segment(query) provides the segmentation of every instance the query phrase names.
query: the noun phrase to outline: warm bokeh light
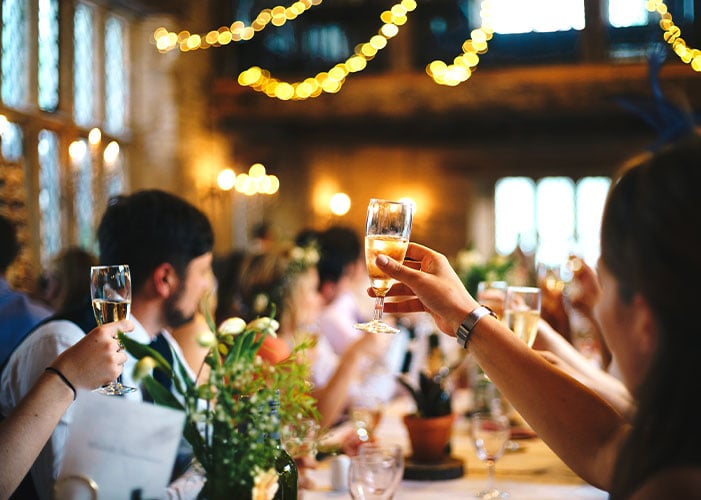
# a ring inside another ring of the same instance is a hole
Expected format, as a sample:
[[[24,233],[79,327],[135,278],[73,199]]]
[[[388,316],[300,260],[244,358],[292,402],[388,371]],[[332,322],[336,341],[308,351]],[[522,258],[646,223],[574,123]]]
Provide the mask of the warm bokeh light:
[[[116,162],[118,158],[120,151],[120,147],[117,141],[111,141],[105,148],[103,155],[103,160],[107,166],[113,166]]]
[[[266,175],[266,170],[263,164],[259,163],[254,163],[256,164],[251,165],[249,169],[248,175],[255,178],[258,177],[262,177]]]
[[[347,214],[350,209],[351,205],[351,200],[349,196],[345,193],[340,192],[334,194],[331,198],[329,202],[329,207],[331,211],[334,215],[341,216]]]
[[[225,168],[218,173],[217,180],[217,184],[221,190],[225,191],[229,191],[235,187],[236,181],[236,175],[234,171],[230,168]]]
[[[77,163],[81,162],[84,158],[86,153],[87,148],[85,142],[81,140],[75,140],[70,144],[69,149],[69,153],[70,157],[73,161]]]
[[[100,144],[102,138],[102,134],[100,129],[96,127],[89,131],[88,138],[88,140],[91,146],[95,146]]]

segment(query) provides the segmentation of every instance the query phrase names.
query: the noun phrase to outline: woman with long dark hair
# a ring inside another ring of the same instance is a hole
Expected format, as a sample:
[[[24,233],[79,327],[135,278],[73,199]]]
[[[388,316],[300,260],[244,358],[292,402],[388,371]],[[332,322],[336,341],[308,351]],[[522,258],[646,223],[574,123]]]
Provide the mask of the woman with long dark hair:
[[[701,430],[696,399],[701,393],[701,332],[693,314],[701,296],[697,289],[701,279],[701,138],[696,135],[664,149],[637,159],[625,167],[611,189],[603,215],[598,273],[603,295],[594,310],[606,341],[620,367],[624,382],[637,401],[632,419],[627,419],[594,393],[532,351],[470,296],[452,269],[446,257],[421,245],[411,244],[406,257],[421,262],[420,270],[412,269],[384,256],[377,257],[377,266],[402,283],[391,291],[398,301],[385,303],[386,312],[429,311],[443,332],[457,337],[459,345],[468,347],[486,373],[551,448],[582,478],[610,492],[613,499],[701,498]]]

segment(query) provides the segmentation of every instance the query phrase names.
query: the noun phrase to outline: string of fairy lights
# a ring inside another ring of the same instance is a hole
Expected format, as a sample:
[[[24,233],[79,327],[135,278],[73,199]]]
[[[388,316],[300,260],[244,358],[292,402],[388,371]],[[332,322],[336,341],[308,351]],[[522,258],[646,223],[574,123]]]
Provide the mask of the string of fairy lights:
[[[670,45],[672,49],[682,62],[689,64],[694,71],[701,72],[701,50],[687,46],[686,42],[682,37],[681,29],[673,22],[672,16],[663,0],[649,0],[647,3],[647,9],[651,12],[657,12],[660,16],[659,26],[664,31],[663,38]]]
[[[253,66],[241,72],[237,79],[238,83],[273,98],[284,100],[303,100],[319,96],[323,93],[338,93],[350,74],[363,71],[380,50],[386,48],[390,40],[395,37],[417,6],[416,0],[401,0],[380,15],[381,27],[367,42],[356,44],[353,54],[345,60],[324,71],[300,81],[289,82],[273,77],[269,70],[257,66]],[[178,48],[181,52],[195,51],[251,39],[259,32],[271,25],[278,27],[301,16],[312,7],[320,5],[323,0],[300,0],[286,7],[279,5],[271,9],[263,9],[249,25],[239,20],[203,34],[192,33],[185,29],[176,34],[162,27],[155,30],[154,37],[158,50],[164,53]],[[494,33],[491,27],[491,0],[482,0],[480,10],[481,26],[473,30],[461,46],[461,51],[450,64],[440,60],[433,61],[426,66],[426,73],[439,85],[456,86],[470,78],[477,67],[481,55],[487,52],[489,43]],[[687,46],[679,27],[675,24],[664,0],[648,0],[646,7],[651,12],[657,12],[660,16],[659,26],[663,31],[663,37],[678,57],[695,71],[701,72],[701,50]]]

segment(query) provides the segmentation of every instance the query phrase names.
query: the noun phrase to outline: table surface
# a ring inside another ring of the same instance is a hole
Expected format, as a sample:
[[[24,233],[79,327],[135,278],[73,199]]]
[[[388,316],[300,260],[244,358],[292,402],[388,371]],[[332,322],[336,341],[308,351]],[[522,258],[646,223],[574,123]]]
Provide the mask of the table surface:
[[[496,462],[496,487],[509,492],[511,499],[538,500],[559,500],[563,499],[586,500],[602,500],[608,497],[607,493],[586,483],[573,472],[538,438],[517,440],[518,449],[507,453]],[[469,423],[466,417],[460,416],[455,421],[451,440],[452,456],[463,460],[464,474],[458,479],[435,481],[415,481],[403,480],[394,498],[398,500],[426,499],[440,494],[440,500],[463,499],[470,498],[486,485],[486,465],[477,458],[469,437]],[[377,441],[400,444],[409,456],[410,452],[406,431],[400,417],[412,409],[410,400],[400,399],[390,404],[386,409],[376,433]],[[348,492],[338,492],[331,489],[328,461],[322,461],[317,469],[308,471],[308,475],[315,484],[314,489],[304,490],[304,500],[349,498]],[[464,416],[466,393],[454,396],[454,412]]]

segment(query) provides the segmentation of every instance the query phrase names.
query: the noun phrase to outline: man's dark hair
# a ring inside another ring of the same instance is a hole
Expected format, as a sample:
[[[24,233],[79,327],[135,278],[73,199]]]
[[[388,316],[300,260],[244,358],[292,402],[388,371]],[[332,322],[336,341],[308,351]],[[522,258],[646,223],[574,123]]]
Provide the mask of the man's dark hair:
[[[161,263],[168,262],[173,266],[178,275],[183,276],[190,261],[212,250],[213,244],[213,232],[207,217],[199,210],[181,198],[160,190],[143,190],[124,196],[118,196],[111,199],[98,228],[99,256],[101,264],[129,264],[131,273],[133,286],[136,291],[144,284],[147,278]]]
[[[9,219],[1,215],[0,216],[0,273],[4,273],[17,256],[20,249],[15,226]]]
[[[334,282],[338,282],[348,265],[356,261],[361,256],[361,241],[356,231],[348,227],[340,226],[332,226],[319,234],[318,239],[320,258],[317,266],[321,283],[329,281]]]

